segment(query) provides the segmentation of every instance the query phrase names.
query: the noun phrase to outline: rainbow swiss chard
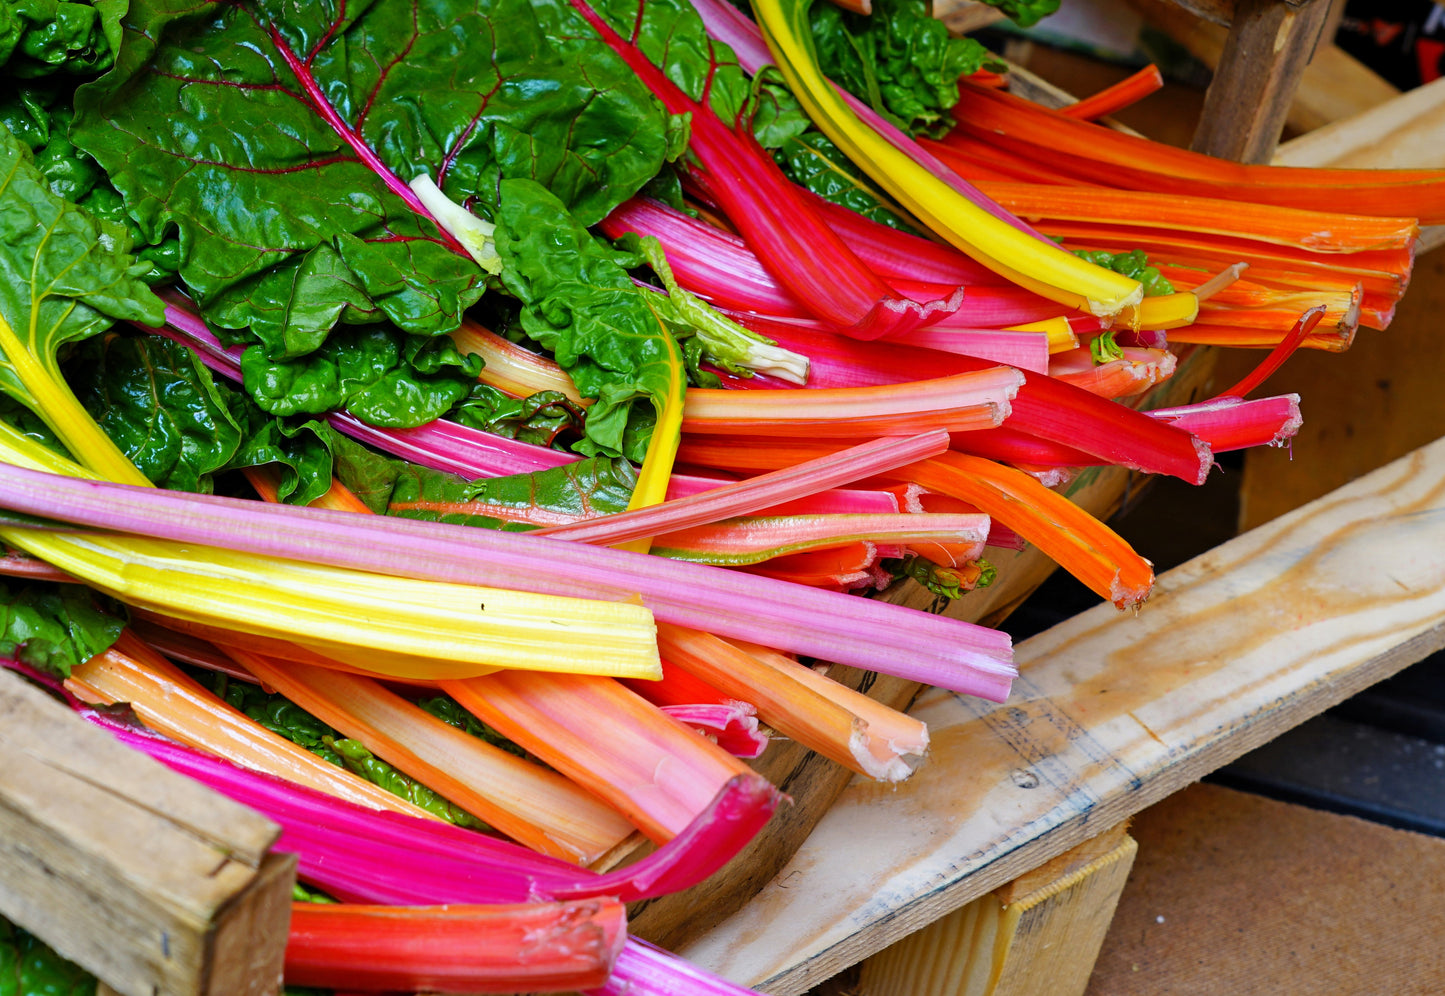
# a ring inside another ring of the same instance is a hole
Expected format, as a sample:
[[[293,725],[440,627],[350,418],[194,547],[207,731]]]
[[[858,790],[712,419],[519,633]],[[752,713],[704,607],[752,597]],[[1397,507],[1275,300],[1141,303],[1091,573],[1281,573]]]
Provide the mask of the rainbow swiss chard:
[[[500,180],[534,179],[558,196],[581,224],[591,224],[657,173],[674,145],[668,120],[626,67],[601,44],[553,43],[530,4],[514,0],[484,5],[454,0],[426,6],[402,0],[366,4],[322,3],[296,8],[266,1],[218,5],[190,0],[137,0],[125,18],[125,42],[114,71],[78,92],[75,139],[105,167],[146,237],[155,240],[179,229],[185,246],[180,276],[212,323],[264,351],[266,360],[295,359],[318,351],[337,324],[391,322],[408,334],[428,336],[452,329],[489,283],[486,274],[409,186],[416,176],[426,174],[451,198],[491,214]]]

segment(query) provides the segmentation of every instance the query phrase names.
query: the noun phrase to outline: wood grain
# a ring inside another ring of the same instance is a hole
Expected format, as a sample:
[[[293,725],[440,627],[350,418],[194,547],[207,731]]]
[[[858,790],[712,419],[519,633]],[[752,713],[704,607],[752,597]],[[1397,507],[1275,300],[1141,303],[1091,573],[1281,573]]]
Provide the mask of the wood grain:
[[[1083,994],[1137,849],[1122,825],[1083,844],[999,890],[968,903],[863,962],[855,990],[862,996],[1079,996]]]
[[[248,996],[278,991],[295,857],[267,855],[280,830],[274,823],[113,740],[10,672],[0,670],[0,868],[0,913],[35,934],[125,996]]]
[[[1267,162],[1274,152],[1297,87],[1330,12],[1330,0],[1306,0],[1298,6],[1276,0],[1238,0],[1231,24],[1191,147],[1199,152],[1244,162]]]
[[[912,780],[893,790],[854,781],[776,879],[746,907],[681,953],[710,970],[781,996],[800,992],[1101,831],[1445,644],[1445,440],[1441,440],[1280,519],[1162,575],[1155,597],[1134,615],[1102,605],[1019,645],[1017,654],[1023,673],[1009,702],[999,707],[930,689],[912,709],[933,731],[934,755]]]

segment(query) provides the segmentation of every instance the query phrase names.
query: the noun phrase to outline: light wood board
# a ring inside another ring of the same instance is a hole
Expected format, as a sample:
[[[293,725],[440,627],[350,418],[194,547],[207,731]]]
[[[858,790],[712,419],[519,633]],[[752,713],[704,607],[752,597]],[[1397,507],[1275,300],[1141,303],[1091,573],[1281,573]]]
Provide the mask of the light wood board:
[[[680,953],[722,976],[783,996],[800,992],[1133,814],[1445,644],[1445,439],[1164,574],[1154,597],[1138,613],[1122,614],[1105,604],[1018,645],[1022,675],[1009,702],[1000,707],[933,689],[923,695],[912,711],[930,724],[935,749],[929,763],[898,789],[853,782],[780,874],[746,907]]]
[[[296,857],[267,854],[281,829],[276,824],[125,746],[8,671],[0,670],[0,879],[0,914],[24,927],[125,996],[260,996],[278,991]]]

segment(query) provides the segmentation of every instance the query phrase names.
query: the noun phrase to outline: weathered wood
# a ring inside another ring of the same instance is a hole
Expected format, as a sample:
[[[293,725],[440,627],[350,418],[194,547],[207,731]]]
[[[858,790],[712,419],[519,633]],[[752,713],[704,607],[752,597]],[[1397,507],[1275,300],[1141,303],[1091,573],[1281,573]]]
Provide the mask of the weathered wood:
[[[856,990],[862,996],[1082,996],[1129,872],[1137,846],[1121,824],[994,892],[980,897],[863,962]]]
[[[122,745],[8,671],[0,673],[0,868],[0,914],[23,926],[125,996],[246,996],[278,991],[295,859],[266,853],[280,832],[274,823]]]
[[[1275,0],[1238,0],[1227,40],[1208,92],[1192,146],[1196,151],[1244,162],[1267,162],[1276,148],[1293,96],[1329,13],[1329,0],[1308,0],[1297,6]]]
[[[1327,24],[1321,33],[1321,41],[1312,60],[1305,66],[1286,113],[1285,125],[1297,133],[1307,132],[1378,106],[1398,96],[1400,91],[1378,74],[1328,40],[1335,35]],[[1128,0],[1129,6],[1139,12],[1150,24],[1181,44],[1196,58],[1212,70],[1219,65],[1229,35],[1226,27],[1200,19],[1171,0]]]
[[[1440,79],[1400,95],[1389,101],[1301,136],[1281,145],[1272,157],[1275,164],[1292,166],[1367,168],[1445,168],[1445,79]]]
[[[1162,575],[1154,597],[1138,613],[1122,614],[1104,604],[1017,646],[1022,674],[1008,703],[997,706],[930,689],[912,709],[933,731],[933,757],[912,779],[895,789],[853,782],[776,879],[745,908],[681,953],[712,971],[782,996],[798,993],[1088,838],[1445,644],[1445,444],[1445,438],[1280,519]]]

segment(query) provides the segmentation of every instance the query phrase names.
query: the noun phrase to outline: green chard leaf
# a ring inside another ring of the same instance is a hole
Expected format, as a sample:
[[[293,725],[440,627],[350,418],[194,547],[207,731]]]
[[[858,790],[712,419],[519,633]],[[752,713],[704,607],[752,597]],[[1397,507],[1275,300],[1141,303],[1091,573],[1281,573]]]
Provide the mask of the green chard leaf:
[[[585,418],[585,410],[558,391],[542,391],[524,398],[514,398],[489,385],[477,384],[463,401],[449,415],[453,421],[500,436],[544,446],[552,446],[559,436],[579,435]]]
[[[1145,296],[1160,296],[1174,293],[1173,285],[1157,268],[1149,264],[1147,256],[1143,250],[1136,249],[1131,251],[1113,252],[1105,250],[1078,250],[1074,254],[1095,264],[1140,282],[1143,286]]]
[[[134,320],[157,326],[163,321],[163,304],[138,277],[146,268],[129,255],[126,240],[116,241],[113,230],[105,230],[83,210],[54,193],[34,163],[30,153],[8,130],[0,130],[0,312],[18,337],[54,373],[55,356],[64,344],[83,340],[109,327],[117,320]],[[17,379],[11,359],[0,362],[0,388],[29,407],[34,397]]]
[[[192,352],[166,340],[153,337],[106,335],[87,340],[67,361],[66,368],[78,397],[106,432],[149,480],[161,487],[193,492],[212,492],[211,477],[226,466],[240,444],[242,434],[212,378]]]
[[[870,15],[855,14],[830,3],[814,4],[811,17],[820,68],[833,80],[909,133],[940,137],[953,126],[948,110],[958,101],[957,84],[959,77],[996,62],[984,47],[972,38],[952,36],[945,25],[933,16],[927,0],[876,0]]]
[[[986,3],[998,9],[1022,28],[1030,28],[1044,17],[1056,12],[1059,8],[1061,0],[982,0]]]
[[[639,254],[611,249],[569,216],[564,205],[539,184],[522,179],[502,182],[496,245],[504,263],[502,278],[507,290],[523,303],[519,324],[529,337],[551,352],[584,397],[597,399],[587,412],[584,438],[575,448],[586,454],[622,455],[640,463],[646,451],[659,401],[668,395],[672,381],[672,356],[665,295],[636,285],[628,272],[645,262]]]
[[[271,361],[260,346],[247,347],[240,360],[245,388],[263,410],[278,416],[316,414],[342,409],[371,424],[395,428],[414,427],[434,420],[468,397],[482,368],[479,357],[462,355],[448,337],[410,337],[392,325],[375,325],[335,330],[319,349],[295,359]]]
[[[273,360],[297,358],[318,348],[336,322],[367,324],[385,318],[409,333],[431,335],[451,330],[484,289],[484,273],[424,212],[406,183],[425,172],[454,200],[486,215],[501,179],[521,176],[546,184],[584,224],[592,224],[658,172],[667,149],[665,115],[624,65],[601,44],[556,46],[542,32],[526,0],[442,0],[425,6],[406,0],[297,4],[276,0],[215,4],[200,0],[135,0],[124,22],[125,40],[113,72],[78,91],[74,139],[103,165],[148,239],[157,240],[173,225],[182,235],[181,277],[214,327],[251,330]]]
[[[65,959],[33,935],[0,917],[0,996],[93,996],[97,988],[97,980],[75,964]]]
[[[69,138],[74,84],[54,78],[19,85],[0,98],[0,121],[33,155],[34,163],[56,195],[79,205],[101,224],[102,232],[115,244],[128,240],[137,259],[152,265],[140,278],[151,285],[172,281],[179,265],[179,240],[173,236],[164,238],[150,246],[139,228],[124,210],[123,200],[93,158],[75,147]]]
[[[191,350],[158,336],[112,334],[91,339],[71,354],[64,368],[82,404],[131,461],[158,487],[212,494],[216,475],[241,468],[277,464],[283,469],[279,492],[282,498],[302,505],[324,494],[331,484],[331,460],[328,442],[317,432],[318,422],[280,419],[263,411],[245,395],[217,382]]]
[[[920,234],[906,213],[879,191],[831,140],[818,131],[811,130],[782,144],[774,154],[774,158],[793,181],[829,201],[848,208],[872,220],[896,229],[914,234]]]
[[[109,69],[119,42],[119,20],[126,7],[125,0],[96,0],[92,3],[57,0],[0,0],[0,71],[17,78],[34,78],[57,73],[89,76]]]
[[[519,757],[529,757],[526,750],[491,727],[483,723],[449,696],[439,694],[431,697],[421,699],[416,702],[418,707],[452,726]]]
[[[18,660],[48,674],[67,678],[72,668],[107,650],[120,635],[125,621],[99,608],[90,589],[78,584],[23,583],[0,579],[0,655]]]

